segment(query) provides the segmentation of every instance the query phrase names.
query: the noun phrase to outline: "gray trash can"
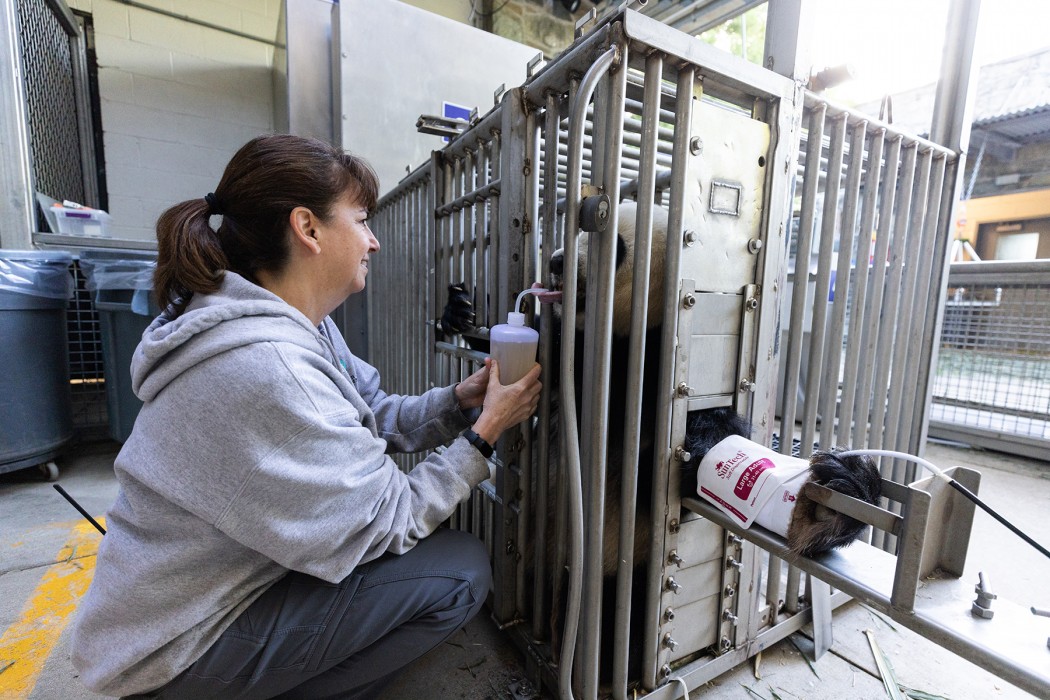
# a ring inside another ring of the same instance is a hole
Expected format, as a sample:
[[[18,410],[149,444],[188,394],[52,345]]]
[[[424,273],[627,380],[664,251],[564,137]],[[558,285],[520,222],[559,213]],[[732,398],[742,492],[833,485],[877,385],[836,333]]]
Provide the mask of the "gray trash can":
[[[73,279],[69,269],[73,257],[65,252],[0,250],[0,391],[0,473],[37,466],[52,480],[58,476],[58,470],[52,461],[73,435],[72,406],[70,397],[67,341],[66,308],[73,289]]]
[[[155,263],[155,254],[126,251],[88,250],[80,254],[80,267],[84,272],[87,289],[94,294],[94,303],[99,319],[107,400],[107,412],[110,436],[122,444],[129,437],[142,404],[132,389],[130,371],[132,357],[144,331],[160,312],[152,298],[152,280]]]

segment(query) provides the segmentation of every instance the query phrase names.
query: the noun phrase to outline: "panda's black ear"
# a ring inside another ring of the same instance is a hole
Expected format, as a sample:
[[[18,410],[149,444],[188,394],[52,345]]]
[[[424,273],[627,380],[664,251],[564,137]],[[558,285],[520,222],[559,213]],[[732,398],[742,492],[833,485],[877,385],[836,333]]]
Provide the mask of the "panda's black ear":
[[[615,266],[618,270],[623,263],[627,255],[627,247],[622,235],[618,234],[616,241],[617,242]]]

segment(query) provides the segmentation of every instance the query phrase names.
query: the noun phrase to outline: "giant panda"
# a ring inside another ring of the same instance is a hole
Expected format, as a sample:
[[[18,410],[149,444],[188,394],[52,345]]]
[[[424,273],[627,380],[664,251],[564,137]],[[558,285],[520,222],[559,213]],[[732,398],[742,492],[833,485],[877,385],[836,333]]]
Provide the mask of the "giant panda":
[[[627,394],[626,382],[614,380],[628,374],[629,338],[631,325],[637,203],[629,200],[619,204],[616,242],[612,332],[610,404],[608,433],[603,568],[606,583],[603,599],[613,604],[614,579],[619,558],[619,512],[623,466],[622,441]],[[660,358],[662,354],[663,302],[668,219],[668,211],[656,205],[653,209],[653,223],[641,410],[641,426],[634,554],[636,593],[642,597],[651,531],[652,466]],[[729,407],[694,411],[688,415],[685,447],[692,456],[680,473],[681,496],[697,497],[697,466],[709,450],[729,436],[750,437],[751,424]],[[864,524],[811,503],[796,508],[801,525],[796,532],[804,533],[790,543],[796,552],[809,556],[851,542],[863,528]],[[871,503],[878,501],[878,472],[866,457],[852,459],[847,470],[858,470],[862,476],[845,478],[841,475],[842,460],[823,460],[810,479]],[[472,349],[488,352],[487,342],[473,335],[475,319],[469,291],[463,284],[449,286],[449,297],[441,318],[436,324],[439,334],[463,333]],[[577,302],[575,352],[577,407],[580,399],[584,362],[584,335],[589,237],[596,234],[581,232],[578,239]],[[552,395],[557,397],[561,335],[570,331],[561,324],[560,305],[555,305],[553,367],[543,367],[544,382],[552,382]],[[552,254],[550,288],[561,290],[565,272],[563,250]],[[643,605],[632,605],[632,611],[642,612]],[[639,620],[632,620],[632,629],[640,629]]]

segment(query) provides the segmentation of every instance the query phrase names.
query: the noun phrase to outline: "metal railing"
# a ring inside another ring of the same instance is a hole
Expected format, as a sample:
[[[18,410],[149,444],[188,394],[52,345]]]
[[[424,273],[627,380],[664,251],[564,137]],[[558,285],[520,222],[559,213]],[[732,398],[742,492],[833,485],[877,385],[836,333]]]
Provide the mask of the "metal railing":
[[[933,381],[933,400],[930,410],[930,435],[1044,460],[1050,458],[1050,259],[1027,262],[972,262],[951,264],[943,327]]]

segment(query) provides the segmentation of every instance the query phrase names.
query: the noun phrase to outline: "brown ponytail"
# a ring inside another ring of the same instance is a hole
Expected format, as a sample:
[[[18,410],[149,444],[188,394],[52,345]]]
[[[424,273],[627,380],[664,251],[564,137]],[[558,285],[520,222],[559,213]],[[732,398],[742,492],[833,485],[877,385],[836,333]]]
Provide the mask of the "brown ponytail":
[[[361,159],[319,140],[283,134],[259,135],[240,148],[228,164],[214,194],[178,204],[165,211],[157,221],[158,258],[154,281],[156,296],[162,308],[171,306],[176,316],[182,312],[193,294],[215,292],[220,286],[224,271],[232,270],[252,281],[259,270],[279,272],[288,260],[288,221],[292,209],[303,205],[324,221],[330,216],[333,204],[346,193],[370,211],[378,199],[378,179],[369,165]],[[211,229],[209,217],[219,213],[223,220],[217,231]]]
[[[203,199],[186,201],[168,208],[159,218],[156,225],[158,248],[158,262],[154,275],[155,294],[161,308],[172,307],[176,315],[180,314],[194,293],[211,293],[218,289],[222,279],[222,271],[228,268],[228,262],[216,234],[209,225],[209,206]]]

